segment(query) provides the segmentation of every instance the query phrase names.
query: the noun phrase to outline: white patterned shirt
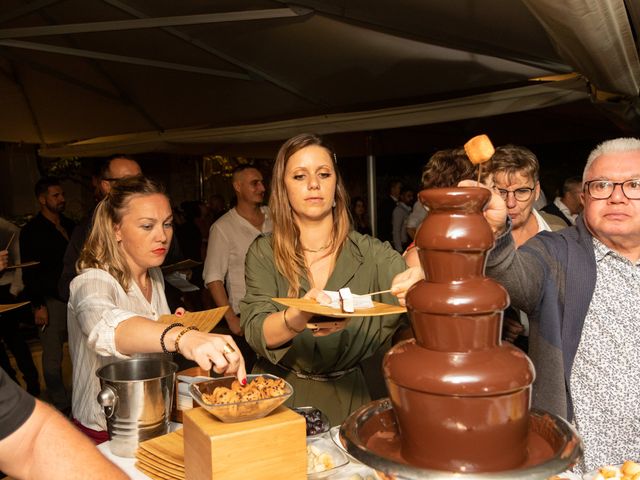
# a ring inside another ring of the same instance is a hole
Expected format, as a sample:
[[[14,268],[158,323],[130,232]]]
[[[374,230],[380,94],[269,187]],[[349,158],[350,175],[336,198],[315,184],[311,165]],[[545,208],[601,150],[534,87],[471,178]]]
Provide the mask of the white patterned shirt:
[[[73,368],[72,413],[75,418],[86,427],[96,430],[107,430],[106,420],[102,408],[96,400],[101,387],[95,371],[103,366],[122,359],[131,358],[118,352],[115,345],[115,329],[123,321],[136,316],[157,320],[161,315],[170,313],[164,292],[164,283],[160,268],[149,268],[149,275],[152,282],[152,297],[151,304],[147,301],[137,285],[133,282],[127,293],[112,275],[102,269],[84,269],[71,283],[67,319],[68,325],[69,347]]]
[[[640,262],[635,264],[607,247],[595,238],[593,240],[597,269],[595,290],[586,316],[570,379],[571,396],[574,406],[575,423],[583,441],[585,450],[582,468],[589,471],[604,465],[621,463],[625,460],[640,460],[640,370],[638,350],[640,343]]]
[[[261,210],[265,217],[261,230],[257,228],[237,212],[236,207],[230,210],[213,224],[210,229],[206,256],[204,264],[203,276],[204,284],[207,285],[214,281],[221,281],[225,285],[230,306],[237,315],[239,311],[239,304],[246,292],[245,277],[245,257],[252,242],[263,233],[268,233],[272,231],[272,224],[267,207],[263,206]]]

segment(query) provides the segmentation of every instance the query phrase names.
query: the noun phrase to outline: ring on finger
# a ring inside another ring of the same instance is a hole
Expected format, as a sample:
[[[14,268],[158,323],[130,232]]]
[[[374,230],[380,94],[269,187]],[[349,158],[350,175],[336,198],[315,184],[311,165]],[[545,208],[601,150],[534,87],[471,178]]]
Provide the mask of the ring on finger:
[[[229,343],[225,343],[224,347],[223,348],[223,355],[232,354],[232,353],[236,353],[236,351]]]

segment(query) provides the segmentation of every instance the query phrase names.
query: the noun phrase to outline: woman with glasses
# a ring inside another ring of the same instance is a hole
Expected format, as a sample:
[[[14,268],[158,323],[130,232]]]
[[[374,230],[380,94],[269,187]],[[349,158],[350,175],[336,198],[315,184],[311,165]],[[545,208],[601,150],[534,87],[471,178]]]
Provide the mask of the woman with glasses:
[[[538,212],[533,205],[540,196],[539,165],[536,155],[526,147],[511,145],[506,145],[497,148],[489,164],[489,169],[493,183],[493,188],[502,198],[505,202],[512,225],[512,235],[517,248],[541,231],[555,231],[566,227],[565,223],[559,218],[544,212]],[[505,340],[512,342],[527,352],[528,348],[529,323],[526,314],[510,307],[505,313],[504,319],[503,336]]]
[[[512,233],[516,246],[520,246],[540,231],[554,231],[566,226],[562,220],[551,215],[539,212],[534,209],[534,204],[540,195],[539,170],[539,163],[534,153],[526,147],[511,145],[497,147],[489,165],[489,169],[492,176],[494,189],[504,200],[508,209],[508,214],[512,224]]]

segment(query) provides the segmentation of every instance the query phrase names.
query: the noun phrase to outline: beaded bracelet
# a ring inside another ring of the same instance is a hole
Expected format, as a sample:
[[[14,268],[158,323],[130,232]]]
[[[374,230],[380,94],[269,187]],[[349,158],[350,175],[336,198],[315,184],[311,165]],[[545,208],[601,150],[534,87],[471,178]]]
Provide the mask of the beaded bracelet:
[[[184,328],[177,336],[175,342],[175,351],[176,353],[180,353],[179,344],[179,342],[182,336],[186,333],[191,330],[199,331],[197,327],[193,326],[191,326]]]
[[[289,309],[285,309],[284,311],[283,309],[283,318],[285,327],[290,331],[294,333],[299,334],[303,332],[304,331],[304,327],[302,330],[297,330],[295,329],[291,326],[289,324],[286,317],[286,311]]]
[[[160,339],[160,343],[163,353],[167,353],[165,354],[171,353],[166,347],[164,340],[167,333],[172,329],[176,327],[184,327],[184,324],[180,323],[172,323],[164,329],[164,330],[161,334]]]

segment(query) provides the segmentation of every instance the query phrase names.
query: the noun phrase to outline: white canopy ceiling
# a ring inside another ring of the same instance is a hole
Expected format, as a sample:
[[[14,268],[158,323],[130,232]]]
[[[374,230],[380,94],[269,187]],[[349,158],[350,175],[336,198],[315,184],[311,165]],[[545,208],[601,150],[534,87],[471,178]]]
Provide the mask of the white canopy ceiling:
[[[294,4],[271,0],[188,0],[161,2],[154,0],[2,0],[0,14],[0,140],[39,143],[43,155],[99,155],[119,151],[145,151],[172,148],[183,143],[249,142],[281,139],[303,130],[329,133],[420,125],[532,109],[589,98],[600,100],[625,123],[634,126],[640,67],[631,25],[640,18],[637,2],[616,0],[430,0],[301,0]],[[538,84],[529,79],[566,74],[578,71],[578,77]]]

